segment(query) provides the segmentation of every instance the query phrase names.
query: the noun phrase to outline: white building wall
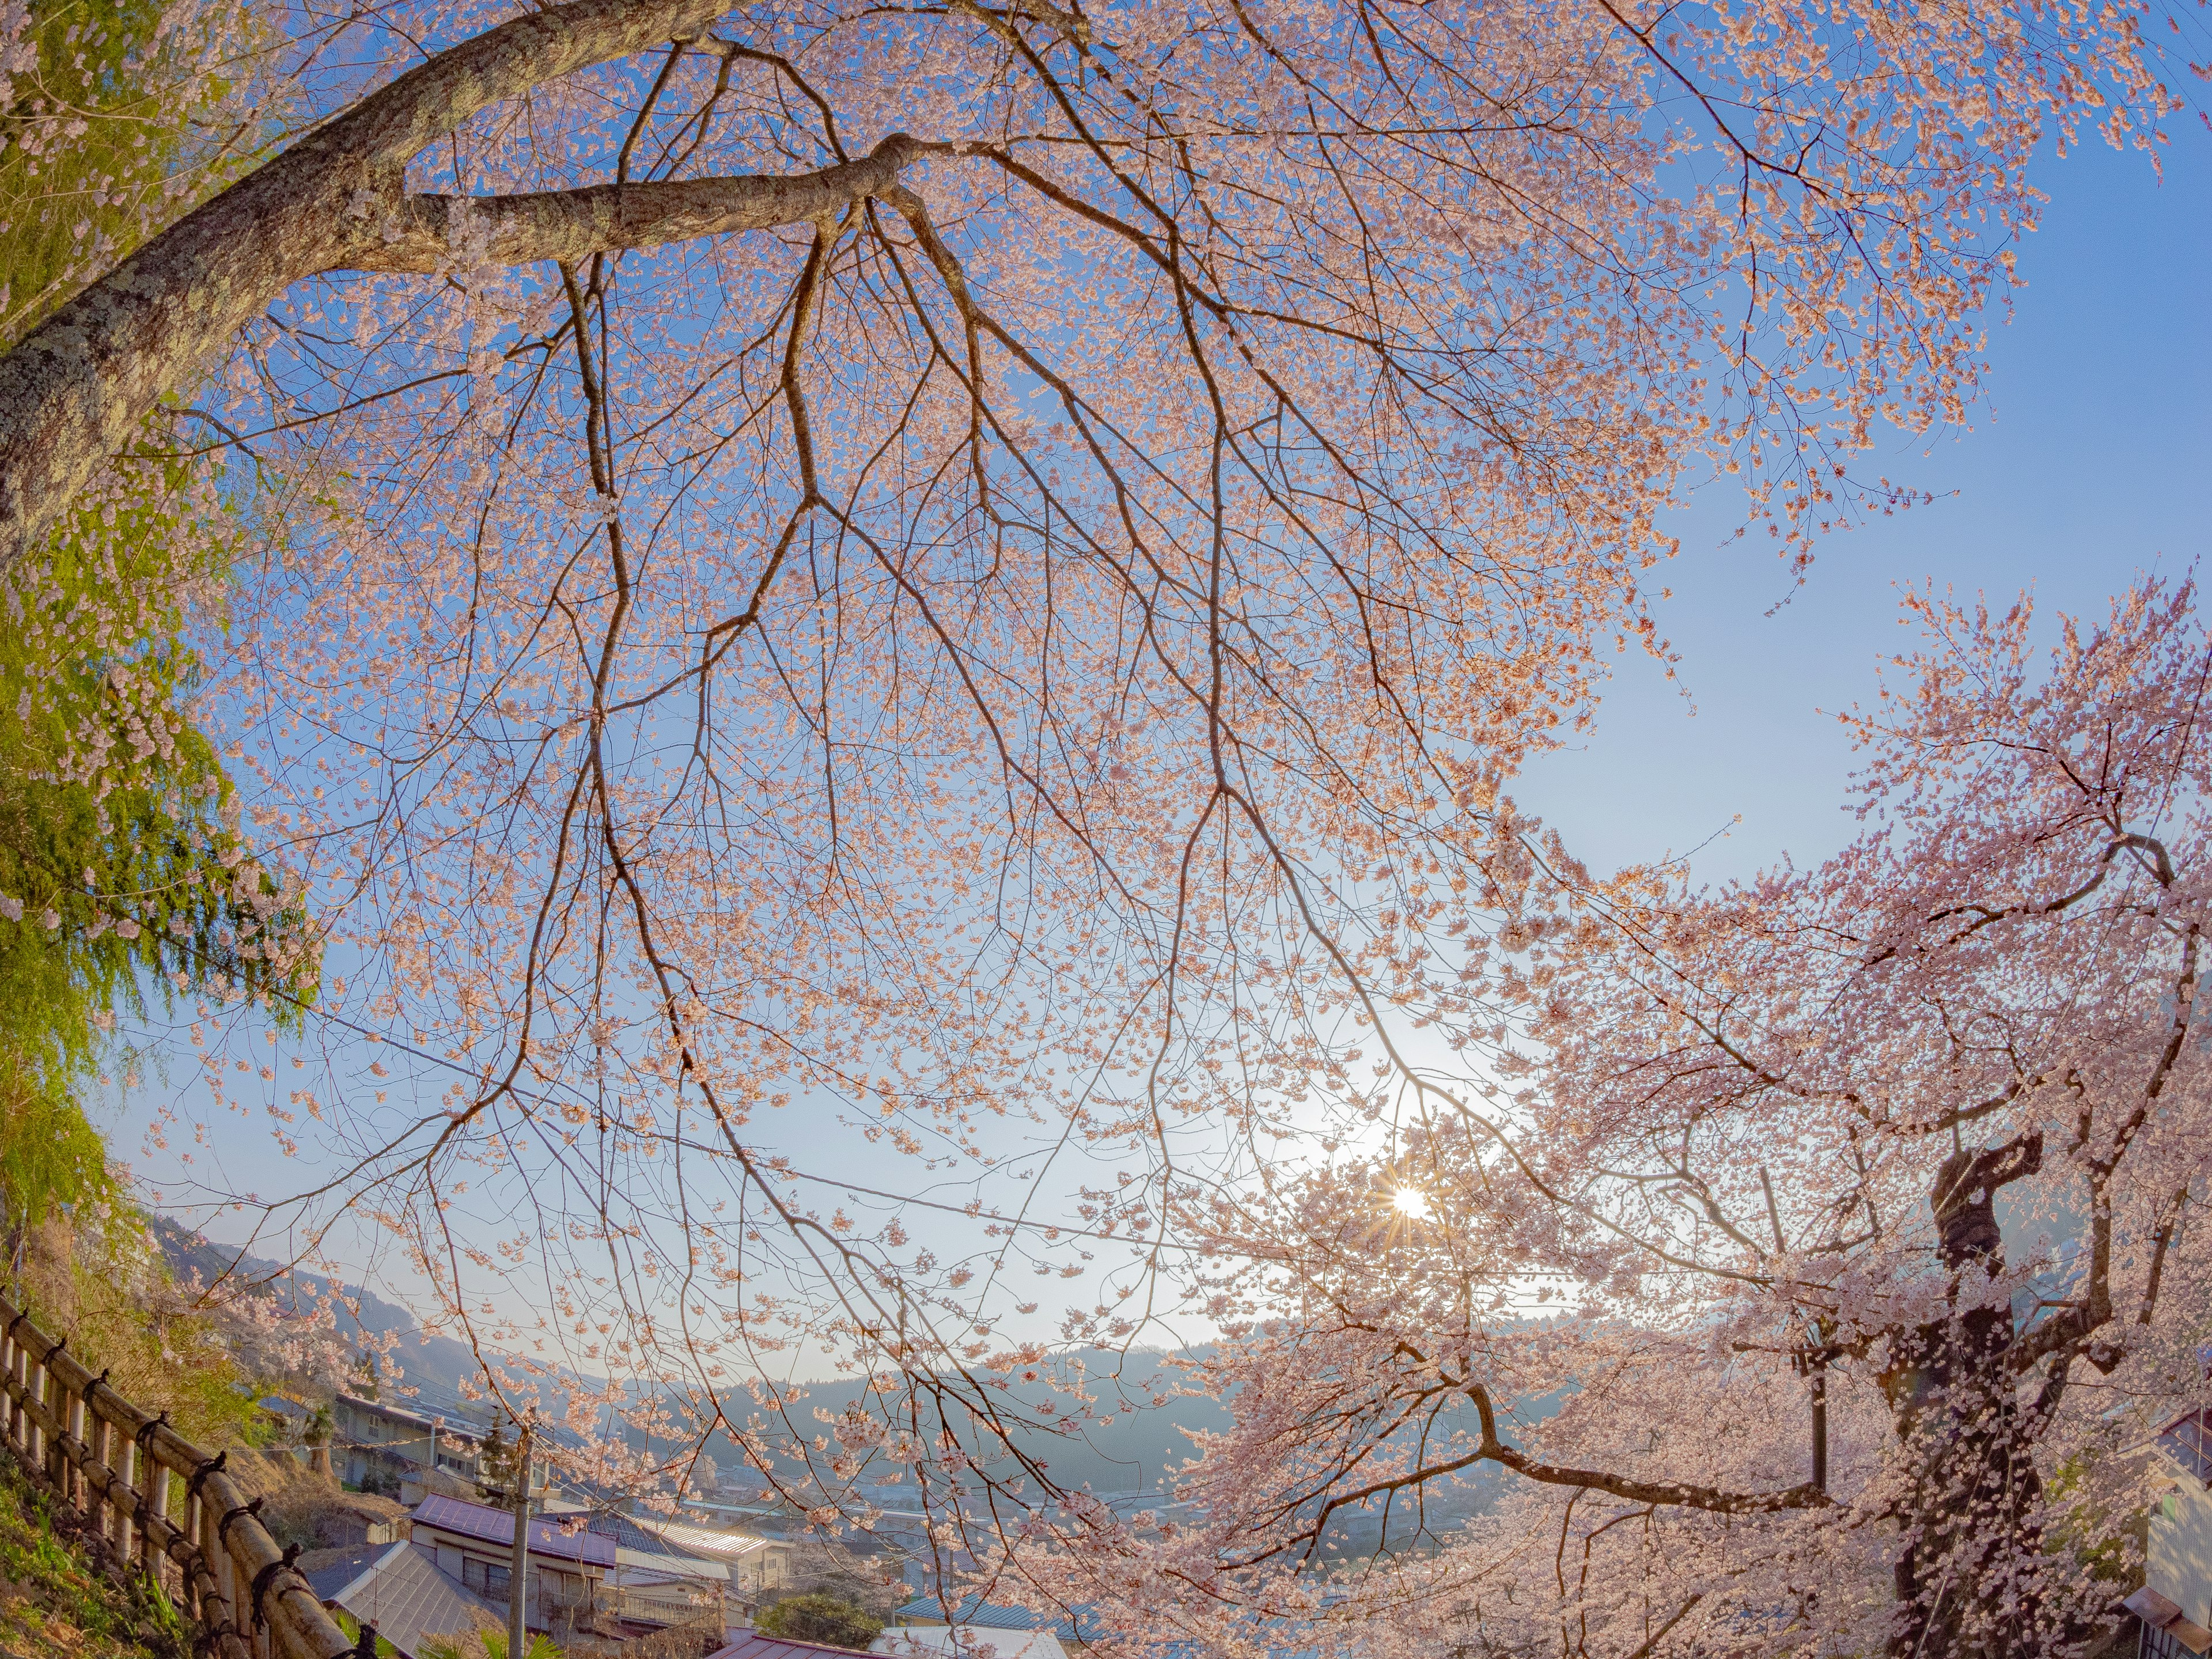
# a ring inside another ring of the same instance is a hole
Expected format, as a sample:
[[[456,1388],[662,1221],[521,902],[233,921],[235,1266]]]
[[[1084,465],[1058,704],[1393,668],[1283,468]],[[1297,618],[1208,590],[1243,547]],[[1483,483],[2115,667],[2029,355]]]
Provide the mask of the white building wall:
[[[2156,1482],[2165,1493],[2154,1502],[2148,1526],[2146,1580],[2148,1586],[2180,1605],[2186,1618],[2212,1626],[2212,1492],[2193,1476],[2180,1474]]]

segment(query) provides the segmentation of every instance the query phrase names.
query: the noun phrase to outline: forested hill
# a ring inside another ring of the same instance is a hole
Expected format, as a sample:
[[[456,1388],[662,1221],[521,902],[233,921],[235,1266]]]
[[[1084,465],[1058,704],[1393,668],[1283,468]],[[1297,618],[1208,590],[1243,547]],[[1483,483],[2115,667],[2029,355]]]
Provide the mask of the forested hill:
[[[1108,1496],[1158,1490],[1164,1474],[1195,1455],[1188,1431],[1225,1429],[1231,1418],[1218,1401],[1176,1394],[1179,1382],[1170,1356],[1154,1352],[1083,1355],[1086,1386],[1094,1397],[1093,1414],[1113,1421],[1087,1424],[1073,1433],[1036,1431],[1024,1449],[1044,1465],[1054,1483]],[[812,1413],[818,1409],[836,1416],[858,1399],[865,1385],[855,1379],[814,1384],[790,1414],[796,1426],[821,1432]],[[1016,1398],[1046,1399],[1045,1386],[1012,1388]],[[719,1462],[735,1451],[718,1440],[709,1449]],[[1165,1395],[1164,1404],[1152,1405],[1155,1395]]]

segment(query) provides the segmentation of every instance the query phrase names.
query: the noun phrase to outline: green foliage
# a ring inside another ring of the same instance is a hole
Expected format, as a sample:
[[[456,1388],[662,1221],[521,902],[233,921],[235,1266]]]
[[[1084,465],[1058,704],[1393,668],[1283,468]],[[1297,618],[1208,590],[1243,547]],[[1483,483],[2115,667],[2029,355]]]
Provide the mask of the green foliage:
[[[361,1398],[379,1402],[381,1398],[380,1367],[374,1352],[363,1351],[355,1358],[353,1373],[346,1384],[348,1390]]]
[[[505,1630],[484,1630],[458,1638],[427,1639],[420,1648],[419,1659],[507,1659],[507,1638]],[[526,1646],[525,1659],[562,1659],[562,1650],[542,1633],[532,1635]]]
[[[333,1609],[331,1616],[343,1633],[357,1645],[361,1630],[359,1621],[342,1609]],[[375,1651],[379,1659],[405,1659],[390,1642],[380,1636],[376,1640]]]
[[[211,1318],[188,1307],[108,1167],[106,1144],[82,1103],[104,1061],[117,1018],[190,989],[278,994],[270,1012],[288,1024],[315,987],[303,904],[252,857],[221,757],[188,716],[198,665],[182,638],[196,595],[215,596],[229,574],[227,512],[167,442],[149,441],[120,464],[56,532],[40,565],[0,578],[0,1202],[17,1291],[133,1395],[194,1437],[223,1445],[256,1434],[253,1395]],[[27,64],[16,67],[0,118],[0,345],[3,349],[247,158],[195,154],[193,131],[227,88],[201,67],[208,53],[238,61],[255,27],[245,8],[189,14],[155,0],[31,0]]]
[[[495,1419],[478,1450],[478,1489],[487,1502],[504,1504],[511,1502],[516,1478],[516,1445],[507,1437],[504,1421]]]
[[[200,571],[179,573],[173,547],[185,538],[180,493],[150,488],[137,499],[74,520],[53,542],[40,605],[0,642],[0,894],[14,919],[0,915],[0,1186],[16,1224],[35,1224],[53,1205],[110,1201],[102,1143],[76,1103],[77,1089],[95,1069],[104,1027],[142,1006],[146,988],[217,983],[235,993],[273,989],[302,999],[313,990],[299,901],[252,861],[237,825],[234,793],[212,746],[183,714],[195,664],[177,637],[184,623],[179,575],[220,580],[215,552],[202,556]],[[76,638],[75,619],[88,612],[104,620],[94,639]]]
[[[2150,1507],[2139,1500],[2142,1484],[2139,1475],[2120,1480],[2100,1498],[2096,1480],[2100,1458],[2085,1450],[2062,1461],[2053,1471],[2045,1490],[2055,1512],[2046,1528],[2045,1547],[2048,1552],[2069,1553],[2090,1578],[2126,1590],[2140,1586],[2147,1546]],[[2123,1496],[2117,1507],[2112,1501],[2115,1491]]]
[[[88,501],[54,537],[38,580],[14,583],[0,626],[0,1196],[13,1229],[35,1226],[56,1206],[115,1205],[103,1141],[80,1104],[115,1015],[137,1010],[145,989],[227,981],[229,989],[312,991],[311,971],[298,948],[270,950],[271,939],[301,935],[301,912],[250,859],[231,817],[231,787],[213,748],[185,717],[196,664],[179,641],[188,593],[226,576],[222,538],[206,534],[207,501],[189,493],[184,465],[149,454],[125,462],[106,499]],[[27,40],[35,60],[15,77],[0,128],[0,347],[22,333],[219,177],[204,168],[191,191],[175,190],[193,116],[224,89],[188,66],[191,41],[161,33],[162,0],[33,0]]]
[[[5,295],[0,301],[0,343],[15,339],[74,293],[82,282],[128,251],[177,205],[163,191],[178,162],[186,127],[174,46],[165,52],[156,35],[163,9],[159,0],[33,0],[25,45],[35,47],[35,61],[15,82],[12,98],[0,112],[0,216]]]
[[[785,1597],[763,1611],[756,1620],[757,1628],[765,1635],[865,1651],[884,1628],[883,1621],[855,1604],[817,1592]]]
[[[0,1455],[0,1650],[19,1654],[67,1654],[74,1659],[188,1659],[194,1650],[189,1623],[144,1574],[112,1574],[96,1569],[58,1528],[52,1506],[25,1481],[11,1459]]]

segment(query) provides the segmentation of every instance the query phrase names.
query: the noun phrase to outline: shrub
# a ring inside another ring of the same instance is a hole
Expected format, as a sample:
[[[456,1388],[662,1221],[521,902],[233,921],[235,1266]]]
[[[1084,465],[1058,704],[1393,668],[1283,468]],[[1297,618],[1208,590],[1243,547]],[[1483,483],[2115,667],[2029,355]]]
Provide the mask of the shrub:
[[[884,1622],[855,1604],[821,1594],[808,1593],[786,1597],[763,1611],[757,1621],[757,1628],[765,1635],[865,1651],[884,1628]]]

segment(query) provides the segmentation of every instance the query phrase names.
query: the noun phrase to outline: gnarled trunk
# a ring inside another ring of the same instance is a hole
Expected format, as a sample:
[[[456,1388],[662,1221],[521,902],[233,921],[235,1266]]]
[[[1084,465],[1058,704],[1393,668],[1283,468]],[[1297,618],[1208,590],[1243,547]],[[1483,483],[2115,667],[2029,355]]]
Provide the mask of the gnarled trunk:
[[[2005,1265],[1993,1201],[2002,1186],[2040,1170],[2042,1138],[2032,1133],[1995,1149],[1957,1152],[1941,1166],[1929,1194],[1943,1261],[1952,1278],[1949,1316],[1917,1327],[1897,1340],[1882,1381],[1914,1479],[1898,1513],[1903,1535],[1893,1570],[1899,1619],[1888,1648],[1894,1659],[2008,1659],[2044,1651],[2044,1598],[2039,1592],[2040,1480],[2008,1357],[2014,1339],[2012,1307],[1995,1283]]]

